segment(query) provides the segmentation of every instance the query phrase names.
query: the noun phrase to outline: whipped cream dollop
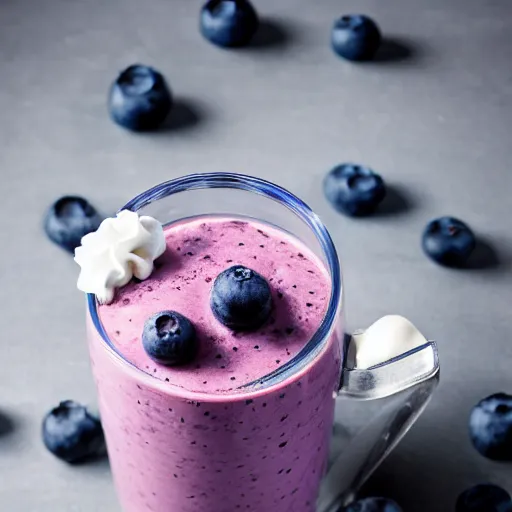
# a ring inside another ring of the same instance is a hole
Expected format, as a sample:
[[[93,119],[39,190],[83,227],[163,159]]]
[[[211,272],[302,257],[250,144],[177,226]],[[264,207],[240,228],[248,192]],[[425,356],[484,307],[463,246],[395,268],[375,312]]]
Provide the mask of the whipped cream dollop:
[[[97,231],[88,234],[81,239],[81,245],[75,251],[75,260],[81,268],[77,284],[78,289],[87,293],[95,294],[98,301],[103,304],[111,303],[115,294],[115,289],[124,286],[134,277],[143,280],[150,276],[154,267],[154,260],[164,253],[166,248],[166,243],[162,225],[159,221],[149,216],[140,216],[135,212],[123,210],[114,218],[107,218],[100,225]]]
[[[389,315],[381,318],[364,331],[352,334],[352,341],[355,346],[355,367],[359,369],[367,369],[373,366],[386,362],[426,343],[428,341],[415,326],[407,319],[399,315]]]

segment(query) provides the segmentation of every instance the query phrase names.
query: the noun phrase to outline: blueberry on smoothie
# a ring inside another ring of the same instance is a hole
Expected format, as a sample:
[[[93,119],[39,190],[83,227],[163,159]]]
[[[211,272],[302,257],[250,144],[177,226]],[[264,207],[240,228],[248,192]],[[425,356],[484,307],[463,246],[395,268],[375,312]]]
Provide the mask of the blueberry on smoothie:
[[[268,319],[272,309],[272,299],[270,287],[265,279],[255,271],[243,266],[237,265],[224,270],[215,280],[211,291],[210,304],[214,315],[224,325],[235,330],[253,330],[259,328]]]
[[[149,318],[145,323],[142,336],[143,346],[146,352],[154,361],[167,366],[176,366],[186,364],[193,360],[197,353],[198,345],[195,328],[188,318],[174,311],[162,311]]]
[[[470,438],[474,446],[480,454],[492,460],[505,461],[512,461],[512,396],[504,393],[496,393],[480,401],[473,409],[470,415],[469,422],[469,428]]]
[[[258,16],[252,4],[247,0],[209,0],[202,8],[200,16],[200,29],[202,34],[207,40],[216,45],[222,47],[239,47],[247,45],[250,41],[255,33],[259,25]]]
[[[468,489],[460,494],[456,502],[455,512],[512,512],[512,501],[510,496],[504,489],[492,484],[479,484]]]
[[[42,424],[42,439],[47,449],[58,458],[69,463],[76,463],[95,456],[101,454],[105,449],[103,430],[99,419],[88,412],[84,406],[72,400],[67,400],[61,402],[46,415]]]
[[[345,15],[335,21],[331,34],[331,44],[334,51],[337,55],[348,60],[355,61],[359,61],[368,60],[374,57],[381,43],[381,33],[377,24],[370,17],[363,15]]]
[[[356,501],[343,510],[343,512],[402,512],[402,509],[393,501],[389,499],[380,497],[371,497]]]
[[[150,67],[136,64],[130,66],[121,72],[110,88],[108,103],[109,112],[113,121],[125,128],[135,131],[145,131],[157,129],[168,116],[172,106],[172,96],[164,78],[161,73]]]
[[[337,166],[328,173],[324,180],[323,185],[324,193],[327,199],[336,210],[351,216],[362,216],[372,214],[384,198],[386,194],[386,188],[382,177],[369,168],[354,164],[345,163]]]
[[[44,228],[47,235],[53,242],[69,252],[73,253],[76,247],[80,245],[82,237],[89,233],[97,230],[103,219],[92,205],[84,198],[77,196],[63,196],[51,205],[45,216],[44,224]]]
[[[470,228],[462,221],[453,217],[445,216],[433,220],[429,222],[424,231],[422,237],[422,247],[427,256],[436,262],[442,265],[456,267],[463,267],[467,262],[476,245],[476,239],[474,234]]]

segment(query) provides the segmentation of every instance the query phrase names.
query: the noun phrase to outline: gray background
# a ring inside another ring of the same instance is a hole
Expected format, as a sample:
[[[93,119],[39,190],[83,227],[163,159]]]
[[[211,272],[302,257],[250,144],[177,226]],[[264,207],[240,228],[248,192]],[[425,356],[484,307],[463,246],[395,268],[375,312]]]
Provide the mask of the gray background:
[[[85,345],[83,298],[75,289],[78,270],[72,259],[47,241],[41,229],[42,214],[52,201],[64,193],[82,193],[107,214],[134,195],[158,182],[187,173],[226,170],[252,174],[273,180],[307,200],[329,226],[342,257],[349,328],[365,326],[387,312],[408,316],[428,337],[439,340],[443,381],[426,413],[367,486],[366,492],[378,492],[396,498],[408,512],[452,511],[456,495],[467,486],[487,479],[512,490],[512,466],[486,461],[471,448],[466,433],[468,411],[477,400],[498,390],[512,392],[511,371],[512,345],[510,307],[512,300],[511,170],[512,6],[508,0],[357,1],[260,0],[255,4],[268,23],[253,49],[229,52],[212,47],[201,38],[197,29],[198,0],[2,0],[0,4],[0,189],[2,193],[0,224],[1,311],[0,434],[0,510],[23,512],[119,511],[106,462],[71,469],[53,459],[41,445],[39,432],[42,415],[60,399],[68,397],[94,404],[94,392]],[[168,130],[154,135],[132,135],[111,124],[105,110],[106,90],[118,71],[136,61],[156,66],[167,76],[179,103]],[[389,204],[386,213],[366,220],[350,220],[335,213],[321,196],[321,179],[332,166],[345,160],[366,163],[379,171],[403,199],[401,208]],[[481,260],[473,270],[451,271],[437,267],[423,256],[419,244],[421,230],[430,217],[451,213],[467,221],[494,250],[494,258]],[[372,14],[395,44],[374,63],[354,66],[335,58],[327,44],[333,18],[353,10]]]

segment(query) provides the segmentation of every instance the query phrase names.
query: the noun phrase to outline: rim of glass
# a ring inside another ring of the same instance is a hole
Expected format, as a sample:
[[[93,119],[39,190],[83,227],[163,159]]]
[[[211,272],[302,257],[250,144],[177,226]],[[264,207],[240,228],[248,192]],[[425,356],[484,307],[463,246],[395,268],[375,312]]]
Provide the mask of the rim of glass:
[[[119,211],[128,209],[135,212],[156,201],[181,192],[203,189],[218,188],[236,189],[255,193],[273,200],[285,206],[300,218],[311,230],[319,243],[326,261],[331,280],[331,292],[327,309],[320,325],[304,348],[292,359],[274,371],[256,380],[236,388],[235,393],[238,397],[242,392],[249,393],[265,390],[301,372],[317,355],[334,330],[342,302],[342,284],[340,267],[336,249],[328,230],[320,219],[306,203],[287,190],[271,182],[251,176],[234,173],[215,172],[217,173],[192,174],[167,181],[155,186],[136,196],[123,206]],[[87,294],[87,307],[94,327],[109,350],[122,364],[127,364],[144,378],[148,378],[153,386],[164,383],[139,368],[125,358],[108,336],[99,317],[95,294]],[[193,391],[180,388],[184,396],[212,396],[211,394],[199,391]],[[231,393],[221,393],[224,398]]]

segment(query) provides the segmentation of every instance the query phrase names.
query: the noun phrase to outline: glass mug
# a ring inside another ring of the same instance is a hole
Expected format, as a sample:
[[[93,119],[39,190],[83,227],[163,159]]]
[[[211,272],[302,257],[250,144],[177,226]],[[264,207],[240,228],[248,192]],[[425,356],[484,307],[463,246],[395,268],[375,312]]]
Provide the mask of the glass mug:
[[[189,391],[162,381],[134,366],[119,353],[102,326],[94,295],[87,296],[88,339],[92,368],[115,486],[124,512],[234,512],[238,510],[294,512],[333,512],[352,501],[358,489],[380,462],[402,437],[422,411],[437,383],[439,369],[436,344],[425,340],[405,352],[363,369],[356,366],[356,335],[344,335],[342,308],[342,283],[337,253],[328,232],[317,216],[305,203],[281,187],[257,178],[231,173],[211,173],[190,175],[163,183],[135,197],[122,208],[154,217],[165,225],[181,219],[203,215],[225,215],[262,221],[293,235],[308,246],[323,262],[331,280],[331,293],[326,313],[314,336],[294,358],[271,373],[233,392],[214,394]],[[281,421],[285,416],[290,427],[274,439],[272,435],[283,430]]]

